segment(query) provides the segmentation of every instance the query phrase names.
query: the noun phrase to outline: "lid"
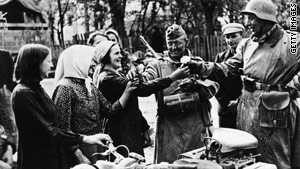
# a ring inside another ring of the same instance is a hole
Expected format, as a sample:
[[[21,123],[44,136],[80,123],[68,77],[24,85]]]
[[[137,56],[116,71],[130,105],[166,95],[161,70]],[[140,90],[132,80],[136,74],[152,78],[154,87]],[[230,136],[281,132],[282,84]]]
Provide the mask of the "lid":
[[[230,152],[232,151],[244,149],[248,149],[257,148],[258,144],[258,141],[256,137],[251,134],[241,130],[228,128],[216,128],[213,134],[212,138],[213,138],[219,141],[222,145],[221,152],[224,153]]]

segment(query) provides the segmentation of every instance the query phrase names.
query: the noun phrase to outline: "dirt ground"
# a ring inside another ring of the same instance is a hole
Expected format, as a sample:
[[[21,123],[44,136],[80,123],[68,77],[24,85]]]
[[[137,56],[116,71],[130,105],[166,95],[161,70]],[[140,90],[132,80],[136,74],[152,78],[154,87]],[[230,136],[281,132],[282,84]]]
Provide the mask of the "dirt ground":
[[[139,100],[139,105],[144,117],[145,117],[148,122],[150,126],[151,133],[151,137],[152,143],[154,140],[154,134],[156,117],[156,113],[157,107],[154,94],[148,97],[140,97]],[[212,113],[213,123],[216,128],[218,125],[218,114],[217,116],[218,103],[216,99],[214,98],[213,98],[210,100],[212,104]],[[150,147],[148,147],[144,149],[146,161],[146,163],[152,163],[153,161],[154,153],[154,149],[153,145]]]

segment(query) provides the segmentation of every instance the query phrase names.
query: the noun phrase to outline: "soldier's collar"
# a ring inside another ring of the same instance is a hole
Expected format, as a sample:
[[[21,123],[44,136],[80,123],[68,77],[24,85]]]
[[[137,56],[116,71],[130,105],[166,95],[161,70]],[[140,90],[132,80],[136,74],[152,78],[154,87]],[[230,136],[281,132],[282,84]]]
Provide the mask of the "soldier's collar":
[[[274,46],[281,38],[283,35],[283,28],[277,24],[273,24],[275,25],[267,32],[260,37],[257,37],[251,36],[251,39],[255,42],[257,42],[261,44],[265,43],[270,46]]]
[[[278,25],[277,27],[278,28],[274,30],[271,35],[267,37],[265,43],[272,47],[273,45],[274,47],[277,43],[282,37],[284,33],[284,29],[282,27]]]
[[[172,64],[173,65],[177,67],[180,67],[181,63],[179,61],[175,61],[169,56],[165,58],[167,59],[166,60]]]

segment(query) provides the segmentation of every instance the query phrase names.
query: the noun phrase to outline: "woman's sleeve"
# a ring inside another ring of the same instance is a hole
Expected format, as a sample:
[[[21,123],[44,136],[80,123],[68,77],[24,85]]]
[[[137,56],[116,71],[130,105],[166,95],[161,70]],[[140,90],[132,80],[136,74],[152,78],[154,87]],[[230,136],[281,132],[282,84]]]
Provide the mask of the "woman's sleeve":
[[[43,98],[39,98],[32,92],[25,92],[19,91],[19,93],[16,93],[15,98],[14,104],[19,107],[19,109],[23,110],[24,112],[29,113],[25,116],[31,116],[35,123],[40,124],[36,127],[41,127],[45,129],[45,132],[49,133],[52,137],[54,142],[55,142],[61,145],[66,145],[71,146],[80,144],[83,140],[83,136],[80,135],[75,133],[68,132],[64,130],[58,128],[54,125],[53,121],[49,121],[46,117],[50,110],[46,110],[42,108],[44,107],[48,107],[50,105],[46,106],[41,105],[42,101],[37,99],[41,99]],[[53,103],[50,98],[48,99],[52,102],[47,102],[49,104],[53,104],[54,108],[55,107],[54,103]]]
[[[162,90],[170,86],[172,82],[172,80],[168,77],[163,77],[165,78],[160,77],[160,61],[158,60],[156,61],[150,62],[146,67],[144,72],[140,75],[140,78],[142,82],[139,86],[135,93],[137,96],[144,97],[150,96],[152,94]]]
[[[169,87],[172,82],[172,80],[168,77],[164,77],[166,78],[156,78],[152,80],[142,82],[142,79],[140,79],[140,84],[139,84],[137,89],[135,90],[133,94],[137,96],[144,97],[150,96],[150,95],[166,88]],[[106,85],[112,88],[120,93],[123,93],[129,80],[125,77],[119,76],[115,75],[117,76],[107,76],[103,81],[103,83],[106,83]],[[142,78],[144,77],[139,77]]]
[[[104,115],[106,117],[116,116],[120,114],[121,113],[122,113],[123,108],[120,103],[119,100],[117,100],[112,104],[104,97],[101,91],[95,88],[97,95],[98,93],[100,104],[100,109],[101,115]]]
[[[114,91],[114,93],[118,94],[118,98],[122,96],[122,95],[125,90],[126,86],[128,82],[128,79],[124,77],[122,77],[116,74],[108,74],[104,77],[102,77],[101,82],[100,82],[98,87],[101,91],[101,88],[107,88],[112,90],[110,91]]]
[[[142,77],[144,82],[152,80],[160,77],[159,73],[160,67],[159,65],[159,61],[152,61],[154,62],[149,62],[146,67],[144,71],[142,73]]]
[[[71,128],[72,114],[72,110],[71,106],[72,100],[72,89],[69,87],[61,85],[58,85],[54,91],[52,98],[57,108],[56,114],[57,124],[58,127],[64,130],[72,132]]]
[[[135,93],[137,96],[144,97],[150,96],[152,94],[162,90],[170,86],[172,82],[172,80],[168,77],[164,77],[166,78],[159,78],[145,82],[141,82],[138,87],[136,91],[135,89]]]

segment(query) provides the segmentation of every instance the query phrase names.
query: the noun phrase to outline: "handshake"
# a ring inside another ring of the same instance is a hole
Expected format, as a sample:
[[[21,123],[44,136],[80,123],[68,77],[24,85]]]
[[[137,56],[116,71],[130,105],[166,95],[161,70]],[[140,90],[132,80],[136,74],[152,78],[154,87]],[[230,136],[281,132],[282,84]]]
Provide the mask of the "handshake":
[[[184,56],[180,59],[180,63],[182,63],[182,66],[188,66],[189,69],[191,74],[199,74],[201,69],[201,65],[203,62],[203,60],[199,58],[195,58],[188,56]]]

